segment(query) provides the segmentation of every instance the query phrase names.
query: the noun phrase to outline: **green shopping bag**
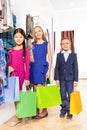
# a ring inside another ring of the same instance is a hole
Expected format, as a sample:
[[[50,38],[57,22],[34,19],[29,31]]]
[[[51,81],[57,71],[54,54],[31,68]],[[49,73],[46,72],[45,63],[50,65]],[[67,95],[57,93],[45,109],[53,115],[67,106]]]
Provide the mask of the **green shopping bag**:
[[[36,93],[31,91],[24,91],[26,92],[22,91],[20,93],[20,100],[17,104],[16,111],[16,116],[19,118],[29,117],[37,115],[36,114]]]
[[[41,86],[36,88],[36,94],[37,108],[47,108],[53,106],[59,105],[62,104],[61,96],[60,92],[60,88],[58,86],[54,85],[49,85],[51,86]]]

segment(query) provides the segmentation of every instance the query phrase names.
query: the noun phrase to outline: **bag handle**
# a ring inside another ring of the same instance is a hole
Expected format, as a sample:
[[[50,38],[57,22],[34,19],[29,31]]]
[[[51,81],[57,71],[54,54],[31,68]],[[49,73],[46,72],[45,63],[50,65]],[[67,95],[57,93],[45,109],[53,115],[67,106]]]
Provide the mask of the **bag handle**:
[[[13,76],[15,76],[15,71],[14,71],[10,73],[8,73],[8,77]]]
[[[46,84],[50,84],[50,81],[48,77],[47,79],[45,78],[43,85],[46,86],[48,85]]]
[[[74,91],[78,91],[78,87],[74,87]]]
[[[22,86],[22,90],[23,92],[30,91],[31,91],[31,87],[30,86],[26,86],[24,82]]]

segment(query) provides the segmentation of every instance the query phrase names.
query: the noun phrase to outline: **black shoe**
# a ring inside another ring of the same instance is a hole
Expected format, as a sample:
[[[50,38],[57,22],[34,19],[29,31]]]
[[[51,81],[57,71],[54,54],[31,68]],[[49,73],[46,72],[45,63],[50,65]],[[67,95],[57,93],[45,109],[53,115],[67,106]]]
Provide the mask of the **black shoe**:
[[[59,117],[60,115],[60,118],[64,118],[65,117],[65,113],[60,113]]]
[[[67,114],[67,118],[66,116],[67,119],[72,119],[73,115],[71,114]]]

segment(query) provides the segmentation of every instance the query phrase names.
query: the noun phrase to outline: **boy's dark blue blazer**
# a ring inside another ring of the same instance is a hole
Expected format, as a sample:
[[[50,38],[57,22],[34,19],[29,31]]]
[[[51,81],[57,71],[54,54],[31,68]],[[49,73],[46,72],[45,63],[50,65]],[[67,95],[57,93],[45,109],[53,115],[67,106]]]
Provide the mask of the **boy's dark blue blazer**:
[[[73,52],[70,53],[68,58],[66,62],[65,61],[63,54],[64,53],[59,52],[57,55],[56,61],[55,72],[54,76],[54,80],[59,80],[60,81],[65,80],[74,81],[78,82],[78,67],[77,54]]]

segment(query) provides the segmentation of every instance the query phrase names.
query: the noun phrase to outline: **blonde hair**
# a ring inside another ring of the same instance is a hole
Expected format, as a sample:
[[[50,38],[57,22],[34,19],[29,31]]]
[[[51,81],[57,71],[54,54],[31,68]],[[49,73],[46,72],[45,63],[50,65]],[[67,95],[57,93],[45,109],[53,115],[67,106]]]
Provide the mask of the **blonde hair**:
[[[41,29],[42,33],[42,40],[47,41],[45,34],[41,26],[36,26],[33,28],[33,32],[34,42],[37,42],[37,39],[35,35],[35,29],[37,28]]]

